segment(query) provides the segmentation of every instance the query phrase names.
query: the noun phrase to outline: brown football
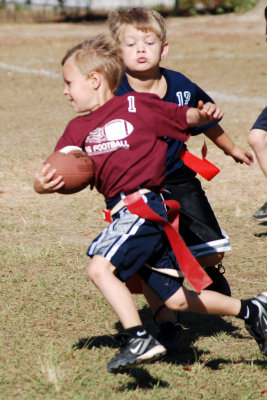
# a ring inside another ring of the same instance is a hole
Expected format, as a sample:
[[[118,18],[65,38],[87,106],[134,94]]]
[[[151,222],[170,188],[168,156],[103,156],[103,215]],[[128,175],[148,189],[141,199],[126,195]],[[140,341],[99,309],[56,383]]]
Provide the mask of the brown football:
[[[86,188],[89,184],[93,184],[94,180],[95,171],[93,162],[91,158],[83,150],[78,147],[74,146],[67,146],[62,149],[53,153],[46,159],[45,164],[49,163],[51,167],[50,169],[56,168],[56,172],[53,179],[62,174],[64,182],[64,186],[57,192],[64,194],[70,194],[78,192]]]

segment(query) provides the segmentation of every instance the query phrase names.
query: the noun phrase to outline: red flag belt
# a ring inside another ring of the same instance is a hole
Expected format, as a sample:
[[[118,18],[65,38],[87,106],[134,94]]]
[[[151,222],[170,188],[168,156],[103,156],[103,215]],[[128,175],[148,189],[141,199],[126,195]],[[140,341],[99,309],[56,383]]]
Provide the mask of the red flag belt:
[[[179,220],[179,211],[180,207],[179,203],[174,200],[164,201],[163,203],[170,207],[168,214],[169,221],[165,220],[152,210],[143,200],[141,195],[138,191],[126,196],[123,201],[128,210],[132,213],[137,215],[141,218],[154,222],[162,226],[168,238],[177,259],[181,271],[196,291],[198,292],[210,285],[213,282],[191,253],[178,232]]]
[[[194,155],[184,148],[180,152],[179,156],[187,167],[188,167],[209,181],[210,180],[217,175],[220,171],[221,170],[205,158],[200,158]]]

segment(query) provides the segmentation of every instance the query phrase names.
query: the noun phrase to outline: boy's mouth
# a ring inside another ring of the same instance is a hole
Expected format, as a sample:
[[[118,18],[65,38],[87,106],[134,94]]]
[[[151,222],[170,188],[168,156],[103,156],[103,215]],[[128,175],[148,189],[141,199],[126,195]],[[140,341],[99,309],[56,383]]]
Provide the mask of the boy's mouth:
[[[136,60],[140,63],[143,63],[147,61],[147,58],[145,57],[140,57]]]

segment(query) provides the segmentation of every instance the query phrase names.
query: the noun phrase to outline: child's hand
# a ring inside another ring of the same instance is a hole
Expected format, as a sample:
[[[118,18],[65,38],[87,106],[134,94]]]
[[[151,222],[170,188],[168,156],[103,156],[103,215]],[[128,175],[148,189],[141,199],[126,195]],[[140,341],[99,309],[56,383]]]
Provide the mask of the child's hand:
[[[243,164],[244,163],[248,165],[250,165],[254,162],[254,158],[251,152],[239,146],[236,145],[235,144],[231,150],[231,151],[226,152],[224,153],[232,157],[235,161],[235,162]]]
[[[54,179],[53,178],[54,175],[56,171],[56,169],[49,170],[50,165],[48,164],[42,164],[37,170],[34,176],[34,189],[37,193],[41,194],[48,193],[53,193],[57,191],[59,189],[64,186],[64,183],[63,178],[61,175]]]
[[[206,120],[207,122],[217,120],[222,118],[223,117],[223,113],[222,111],[216,104],[208,102],[204,104],[203,101],[199,101],[198,104],[198,110],[200,118],[202,119],[202,118]]]

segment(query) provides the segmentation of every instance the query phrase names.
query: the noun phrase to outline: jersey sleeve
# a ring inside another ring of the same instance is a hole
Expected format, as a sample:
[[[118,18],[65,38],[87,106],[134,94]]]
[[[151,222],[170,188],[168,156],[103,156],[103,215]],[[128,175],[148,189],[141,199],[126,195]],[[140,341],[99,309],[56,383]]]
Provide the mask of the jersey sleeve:
[[[82,136],[76,134],[80,131],[80,118],[78,117],[69,122],[64,131],[62,135],[58,141],[55,147],[54,151],[57,151],[67,146],[77,146],[81,148],[83,147],[83,143],[84,141]]]
[[[259,129],[267,131],[267,106],[258,117],[254,124],[253,125],[251,129]]]
[[[163,101],[156,95],[151,95],[151,98],[149,100],[149,105],[155,124],[154,123],[156,135],[159,137],[167,137],[182,141],[187,141],[190,136],[188,129],[188,125],[186,119],[186,114],[189,107],[187,106],[178,106],[174,103]]]
[[[210,102],[215,103],[213,99],[202,89],[198,86],[199,85],[194,84],[195,90],[194,100],[192,104],[189,105],[193,107],[198,107],[198,103],[201,99],[204,103]],[[220,120],[216,121],[213,121],[201,126],[197,127],[191,129],[191,132],[192,136],[195,136],[205,132],[214,126],[218,124]]]

